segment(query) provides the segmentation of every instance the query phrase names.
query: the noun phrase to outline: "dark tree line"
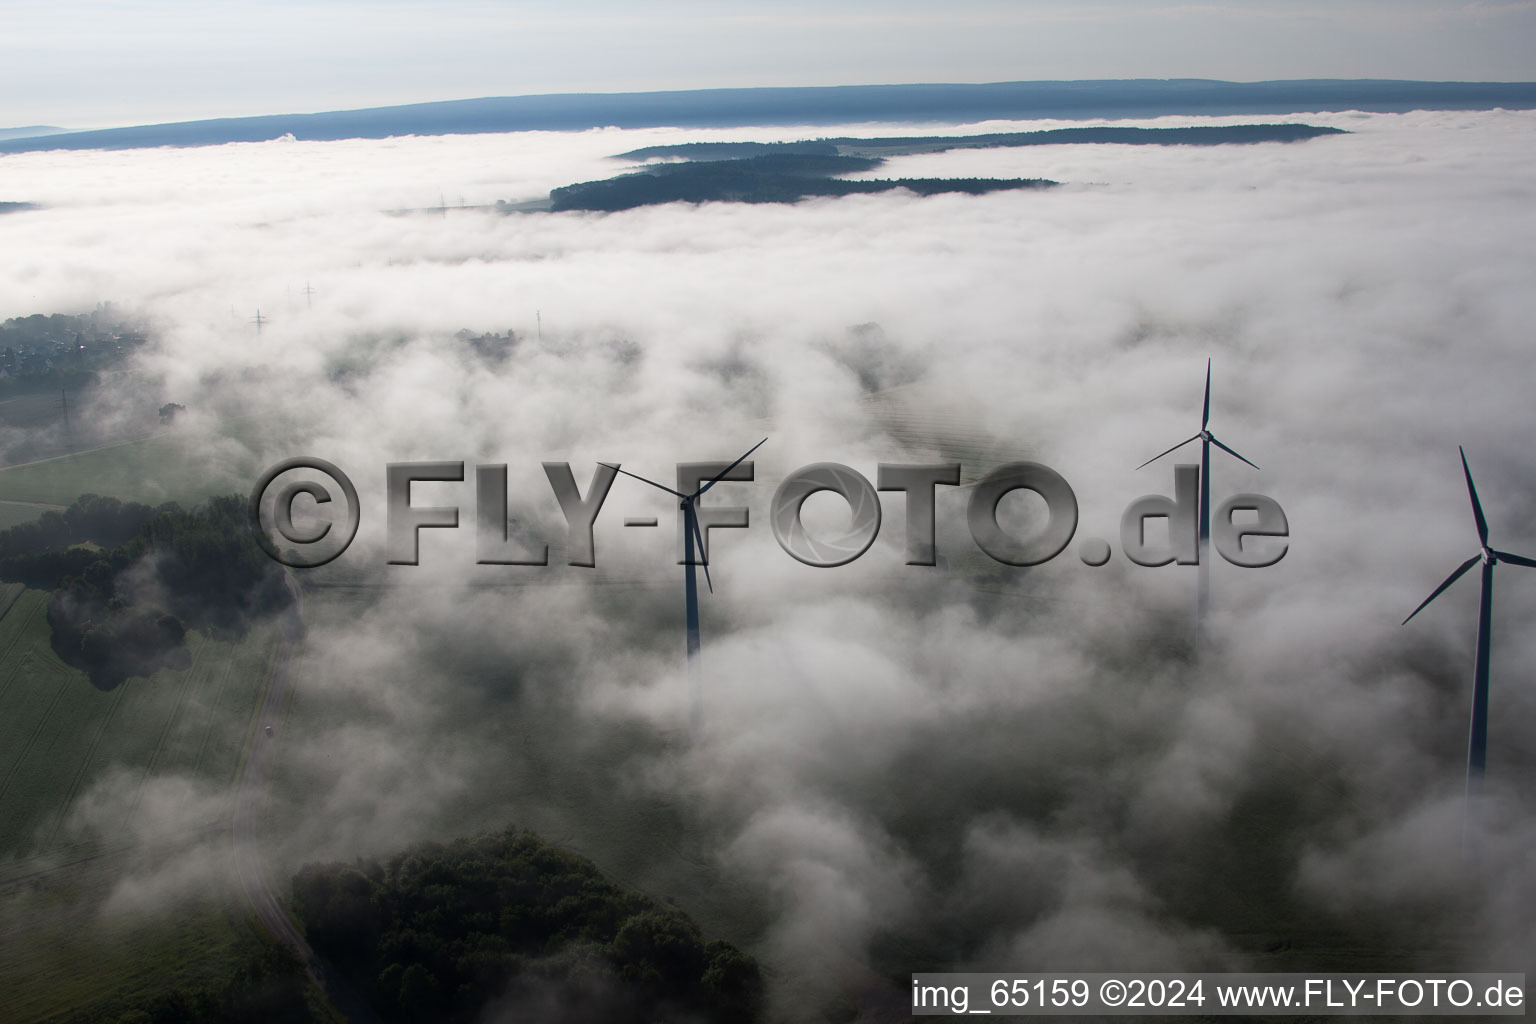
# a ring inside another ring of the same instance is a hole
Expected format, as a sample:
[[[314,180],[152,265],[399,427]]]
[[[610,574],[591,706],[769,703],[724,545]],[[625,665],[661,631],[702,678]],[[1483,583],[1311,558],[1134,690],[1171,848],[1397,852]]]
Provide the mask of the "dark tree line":
[[[315,949],[345,972],[385,1020],[397,1022],[473,1022],[489,1011],[535,1020],[558,1009],[560,1018],[629,1024],[681,1018],[747,1024],[759,1017],[763,983],[755,961],[725,941],[707,941],[687,915],[609,882],[587,858],[548,845],[531,832],[510,829],[442,844],[427,844],[387,861],[305,866],[293,880],[293,904]]]
[[[20,524],[0,533],[0,574],[9,579],[16,578],[9,574],[13,561],[50,552],[57,552],[76,544],[91,542],[106,547],[114,547],[126,543],[135,536],[146,521],[156,513],[156,509],[139,503],[124,503],[114,498],[88,494],[80,497],[64,511],[46,511],[36,520]]]
[[[835,176],[872,169],[883,163],[883,159],[798,152],[780,152],[742,158],[653,165],[638,172],[598,181],[579,183],[553,189],[550,194],[552,210],[614,211],[661,203],[721,201],[757,203],[792,203],[811,196],[842,196],[904,188],[922,195],[952,192],[979,194],[998,190],[1048,187],[1057,183],[1042,179],[920,179],[846,180]]]
[[[662,158],[733,159],[783,153],[837,154],[844,148],[860,150],[898,149],[937,152],[966,148],[990,148],[1093,143],[1144,145],[1220,145],[1302,141],[1326,135],[1347,134],[1342,129],[1293,123],[1154,128],[1099,126],[957,136],[840,137],[777,143],[743,142],[703,142],[647,147],[617,154],[615,158],[641,160]]]
[[[802,140],[804,141],[765,143],[748,141],[738,142],[701,142],[645,147],[615,155],[615,159],[646,160],[660,158],[680,158],[735,159],[781,153],[811,154],[837,156],[839,151],[835,142],[821,140]]]
[[[237,496],[218,497],[188,512],[172,502],[157,508],[86,494],[63,512],[49,511],[37,520],[0,532],[0,578],[52,591],[47,610],[53,646],[63,660],[86,671],[97,685],[112,686],[129,677],[185,664],[185,630],[195,628],[217,635],[240,637],[254,619],[284,607],[290,600],[280,569],[259,548],[249,534],[244,498]]]

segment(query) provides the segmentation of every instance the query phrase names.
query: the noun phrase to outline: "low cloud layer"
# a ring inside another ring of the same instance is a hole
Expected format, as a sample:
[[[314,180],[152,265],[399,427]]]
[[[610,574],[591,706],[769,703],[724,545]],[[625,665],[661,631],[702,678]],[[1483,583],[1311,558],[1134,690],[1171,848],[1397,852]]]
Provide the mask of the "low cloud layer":
[[[766,960],[787,1018],[845,998],[874,1008],[900,972],[926,967],[1133,969],[1335,963],[1342,950],[1400,951],[1434,967],[1526,970],[1536,946],[1530,873],[1536,644],[1521,628],[1536,608],[1536,577],[1509,565],[1497,571],[1489,796],[1467,823],[1461,795],[1477,596],[1466,580],[1405,629],[1397,623],[1478,544],[1455,450],[1465,444],[1497,547],[1536,555],[1529,351],[1536,220],[1531,113],[1298,116],[1353,133],[1300,144],[1208,148],[1089,146],[963,151],[892,159],[882,175],[1052,177],[1065,188],[979,197],[888,194],[780,206],[668,206],[608,215],[511,215],[436,206],[523,199],[622,169],[606,155],[659,142],[859,133],[603,131],[0,158],[0,198],[44,204],[0,223],[0,315],[83,310],[110,299],[150,316],[161,341],[134,365],[135,387],[96,403],[104,430],[163,400],[187,406],[175,429],[188,461],[234,492],[279,457],[315,453],[352,474],[364,507],[360,538],[305,599],[310,632],[292,671],[300,682],[273,789],[269,856],[278,864],[386,853],[414,839],[518,820],[591,854],[613,875],[667,897]],[[940,493],[940,568],[904,567],[901,497],[887,494],[881,538],[858,563],[825,571],[799,565],[773,541],[766,509],[779,480],[811,461],[843,461],[873,480],[878,462],[962,461],[965,485],[1016,457],[1046,462],[1069,479],[1081,504],[1077,540],[1051,564],[1025,571],[988,562],[965,533],[965,494]],[[1215,455],[1213,497],[1254,490],[1281,502],[1292,526],[1289,554],[1267,570],[1213,565],[1213,650],[1190,657],[1194,570],[1130,566],[1119,549],[1119,513],[1139,494],[1172,492],[1172,457],[1136,473],[1132,467],[1197,429],[1205,358],[1214,360],[1212,429],[1263,471]],[[678,462],[731,458],[767,434],[752,484],[721,484],[708,500],[752,507],[752,528],[712,532],[714,594],[703,595],[705,728],[692,739],[670,500],[634,480],[616,481],[596,527],[597,569],[566,567],[562,520],[539,463],[568,460],[583,491],[599,459],[668,482]],[[508,464],[511,513],[552,548],[549,568],[473,566],[473,481],[417,485],[417,504],[458,504],[461,530],[423,532],[420,567],[383,564],[383,464],[426,459]],[[1076,557],[1083,537],[1110,539],[1115,558],[1096,570]],[[501,360],[455,335],[516,332]],[[662,530],[625,530],[628,515],[660,517]]]

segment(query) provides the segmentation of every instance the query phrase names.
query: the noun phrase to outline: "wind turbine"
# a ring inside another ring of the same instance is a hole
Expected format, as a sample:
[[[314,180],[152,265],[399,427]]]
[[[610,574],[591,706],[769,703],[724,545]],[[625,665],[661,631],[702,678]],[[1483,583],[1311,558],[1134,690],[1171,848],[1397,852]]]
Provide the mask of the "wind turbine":
[[[1197,608],[1195,642],[1197,652],[1202,646],[1209,591],[1210,487],[1210,446],[1214,445],[1257,470],[1259,467],[1222,442],[1209,430],[1211,381],[1211,361],[1208,357],[1201,428],[1198,433],[1138,466],[1138,470],[1196,440],[1201,441],[1200,483],[1198,517],[1197,577]]]
[[[685,633],[686,655],[691,668],[700,647],[699,609],[696,582],[695,543],[702,560],[709,592],[713,593],[703,536],[699,526],[695,506],[696,500],[739,465],[768,439],[765,437],[721,472],[688,495],[674,489],[622,469],[616,464],[603,463],[616,471],[676,496],[684,516],[685,566]],[[700,715],[700,696],[696,678],[691,719],[693,730],[697,734]]]
[[[707,587],[713,592],[709,574],[704,542],[698,523],[695,507],[696,500],[739,465],[768,439],[765,437],[721,472],[703,484],[690,495],[622,469],[616,464],[601,463],[619,472],[676,496],[680,502],[679,507],[684,515],[685,564],[686,657],[692,659],[699,651],[699,620],[695,564],[695,541],[699,554],[704,556],[702,563],[705,570]]]
[[[1535,560],[1491,548],[1488,539],[1488,528],[1463,450],[1459,447],[1463,468],[1481,547],[1480,552],[1460,565],[1403,621],[1404,625],[1476,564],[1482,562],[1480,607],[1468,755],[1467,787],[1469,795],[1476,795],[1485,776],[1489,694],[1489,666],[1491,639],[1492,578],[1494,565],[1501,561],[1528,567],[1536,567]]]

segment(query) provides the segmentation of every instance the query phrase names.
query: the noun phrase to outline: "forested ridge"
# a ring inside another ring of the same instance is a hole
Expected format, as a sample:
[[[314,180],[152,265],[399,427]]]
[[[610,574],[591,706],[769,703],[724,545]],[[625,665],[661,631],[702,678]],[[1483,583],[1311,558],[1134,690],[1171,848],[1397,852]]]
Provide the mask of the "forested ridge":
[[[1001,148],[1040,145],[1079,144],[1180,145],[1221,145],[1300,141],[1326,135],[1348,134],[1344,129],[1292,123],[1273,124],[1209,125],[1157,128],[1126,126],[1090,126],[1018,132],[947,136],[841,137],[771,143],[751,142],[701,142],[645,147],[615,155],[617,159],[695,158],[726,159],[782,153],[837,155],[845,149],[867,150],[920,148],[931,153],[964,148]]]
[[[1056,184],[1043,179],[922,179],[846,180],[835,175],[866,171],[882,165],[881,158],[830,155],[823,153],[794,151],[769,153],[732,159],[657,164],[619,177],[558,187],[550,192],[552,210],[614,211],[668,202],[707,202],[790,203],[809,197],[872,193],[904,188],[922,195],[955,192],[977,194],[1004,189],[1041,188]]]
[[[943,193],[981,194],[1001,190],[1048,188],[1059,183],[1042,178],[908,178],[847,180],[844,175],[878,168],[888,155],[972,148],[992,148],[1074,143],[1157,145],[1214,145],[1292,142],[1345,132],[1340,129],[1299,123],[1154,128],[1099,126],[960,136],[843,137],[768,143],[749,141],[701,142],[645,147],[616,155],[618,159],[657,161],[620,176],[559,187],[549,192],[550,210],[616,211],[669,202],[793,203],[805,198],[853,195],[903,189],[925,196]]]

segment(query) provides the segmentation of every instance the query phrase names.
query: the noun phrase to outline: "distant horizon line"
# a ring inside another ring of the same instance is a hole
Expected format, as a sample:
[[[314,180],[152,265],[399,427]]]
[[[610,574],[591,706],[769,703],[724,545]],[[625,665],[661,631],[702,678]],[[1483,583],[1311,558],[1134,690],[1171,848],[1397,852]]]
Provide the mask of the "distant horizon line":
[[[1142,76],[1123,78],[1039,79],[1012,79],[973,82],[941,81],[922,82],[846,83],[834,85],[802,85],[711,86],[671,89],[586,90],[488,94],[406,102],[257,113],[235,113],[132,122],[80,128],[38,124],[0,127],[0,132],[36,129],[59,132],[77,132],[271,116],[306,116],[315,114],[340,113],[492,100],[579,97],[655,96],[684,94],[779,91],[829,91],[861,89],[927,88],[1148,83],[1192,83],[1249,86],[1284,84],[1337,84],[1384,83],[1403,85],[1438,85],[1507,86],[1536,84],[1536,79],[1444,79],[1309,77],[1257,79],[1226,79],[1195,76],[1179,77],[1157,77]]]
[[[1347,78],[1262,79],[1248,82],[1205,78],[1100,78],[965,82],[732,87],[616,92],[567,92],[475,97],[301,112],[210,117],[83,129],[38,125],[0,129],[0,154],[41,149],[105,149],[208,145],[242,141],[266,141],[289,134],[306,141],[545,130],[567,131],[606,127],[745,127],[794,124],[814,125],[871,122],[1122,118],[1187,114],[1195,116],[1361,111],[1396,112],[1419,109],[1536,109],[1536,82]]]

